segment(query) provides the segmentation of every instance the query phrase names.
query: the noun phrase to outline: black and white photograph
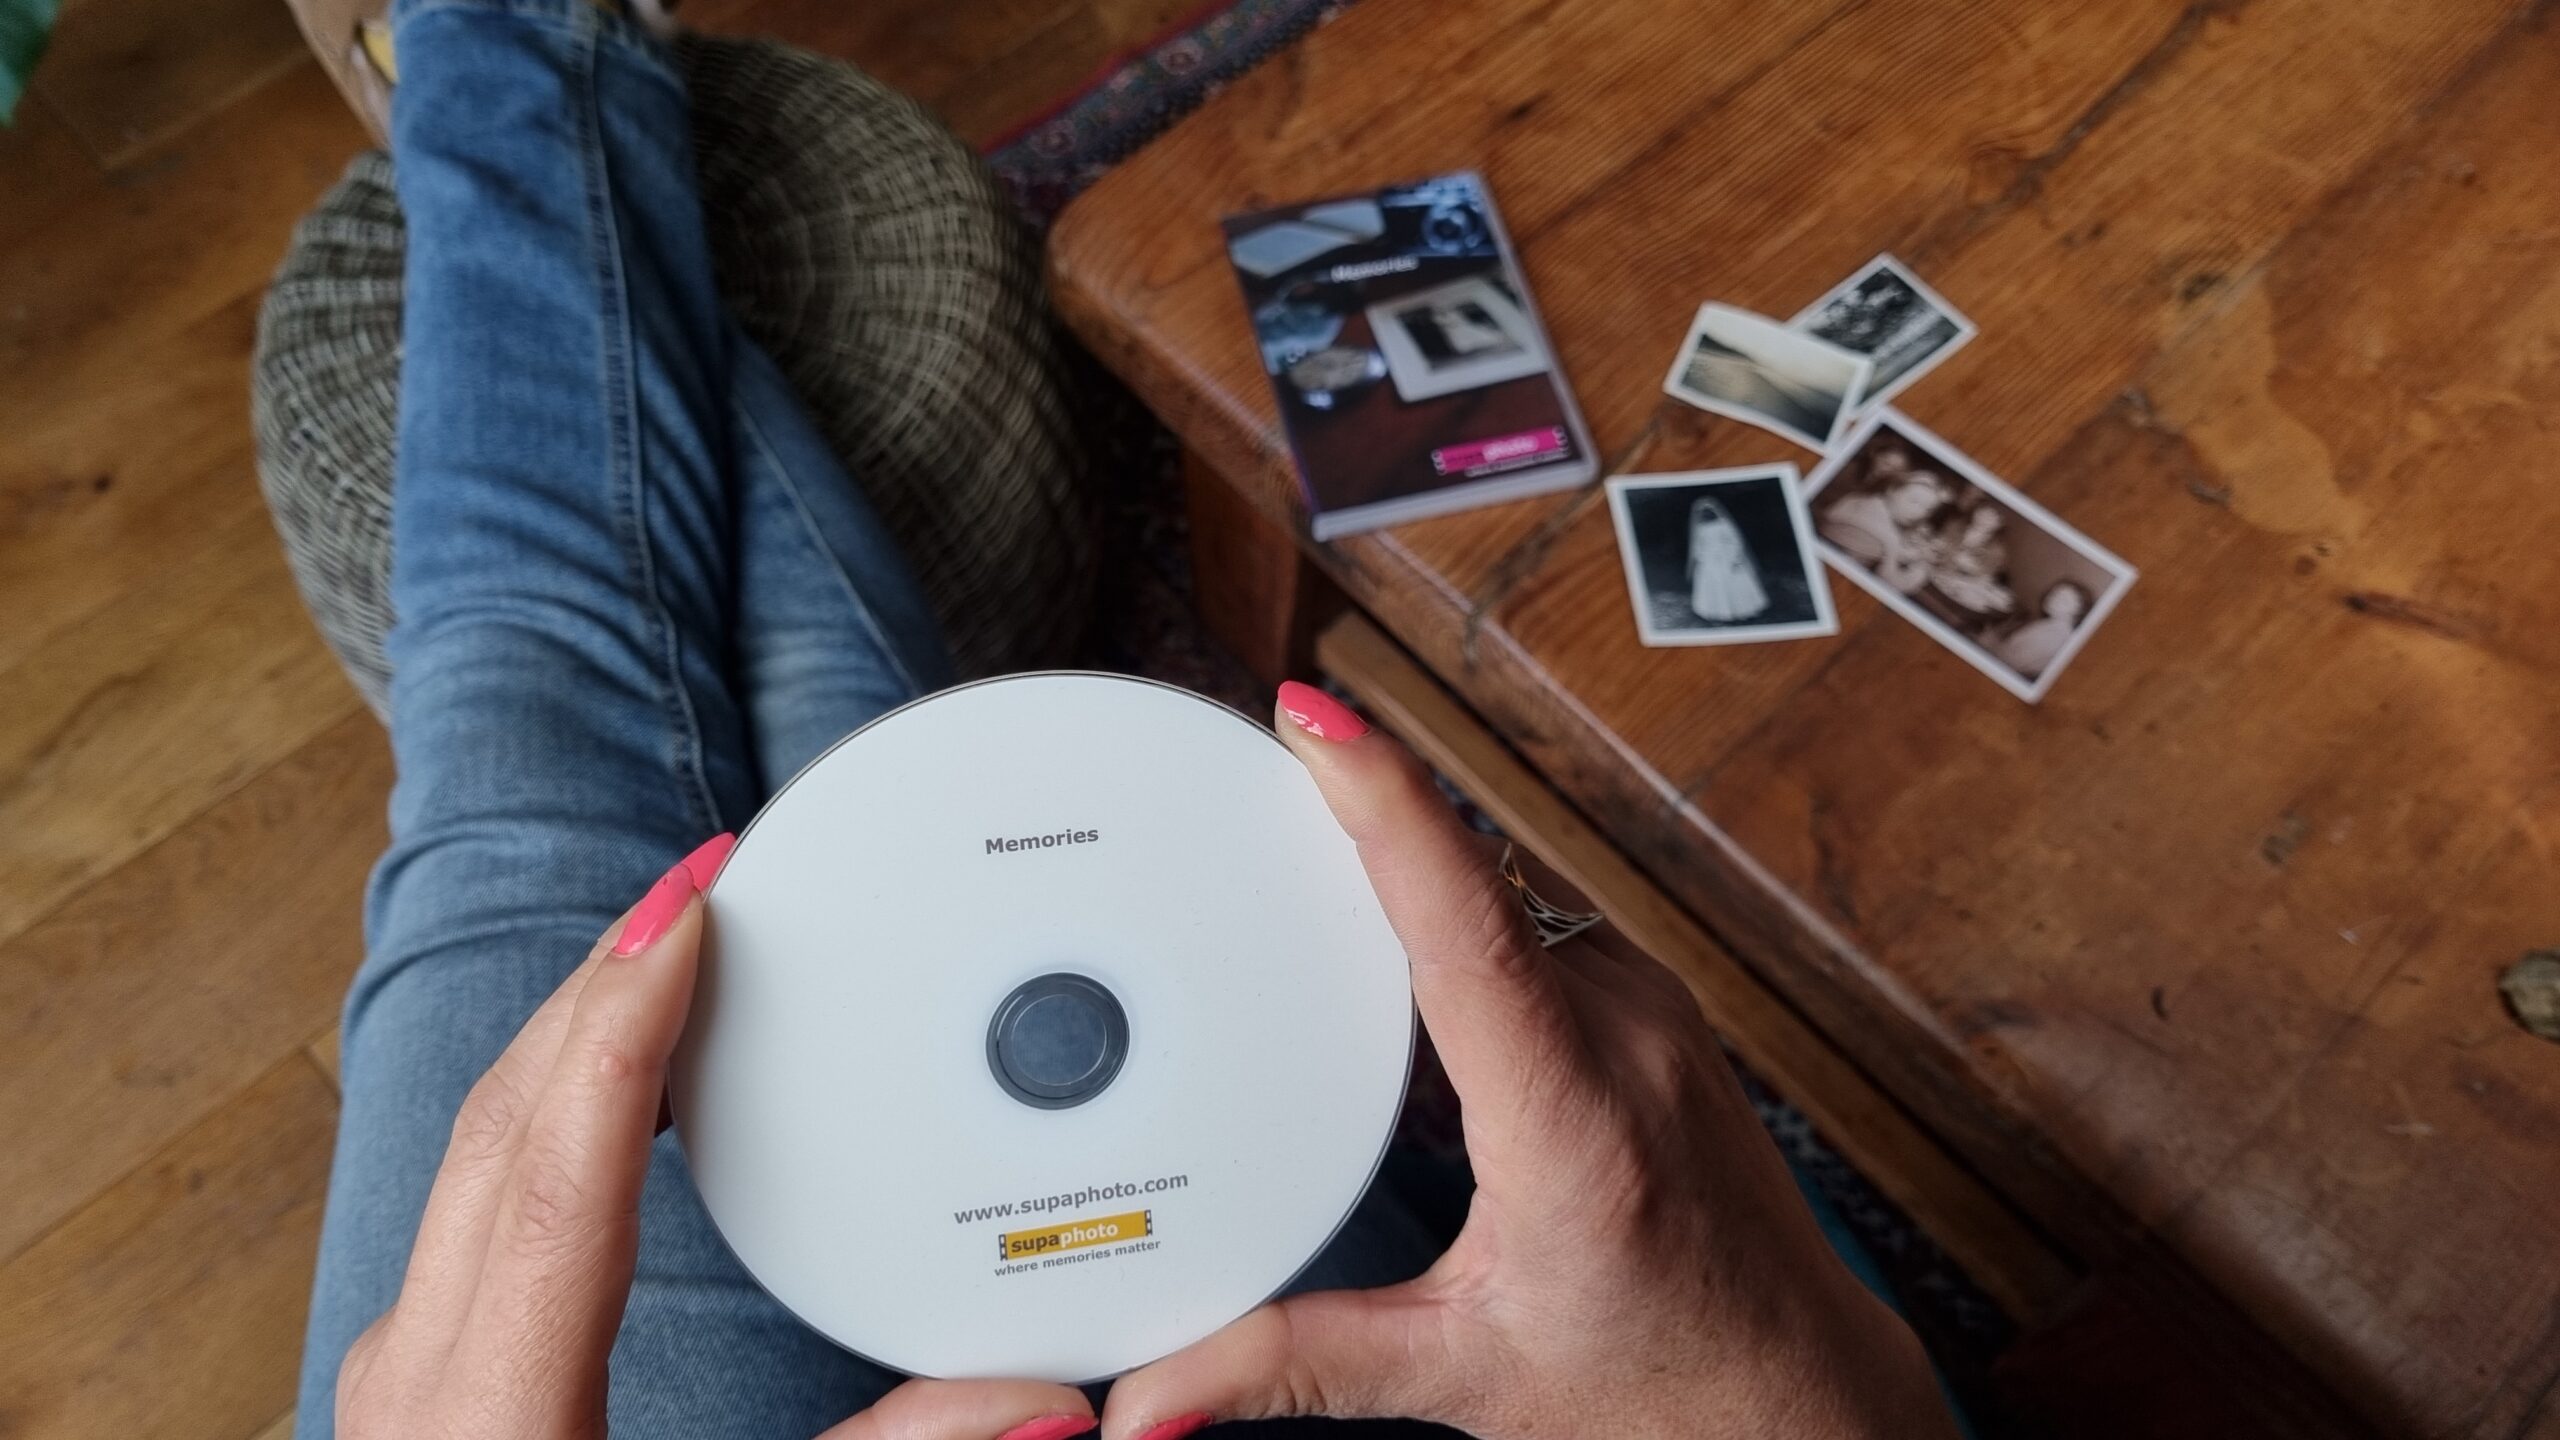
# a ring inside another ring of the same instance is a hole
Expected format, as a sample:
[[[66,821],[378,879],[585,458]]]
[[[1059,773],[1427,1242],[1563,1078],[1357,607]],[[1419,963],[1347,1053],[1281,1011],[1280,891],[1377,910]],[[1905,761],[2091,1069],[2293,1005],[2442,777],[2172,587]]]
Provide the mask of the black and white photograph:
[[[1976,334],[1976,326],[1891,255],[1880,255],[1789,323],[1792,328],[1868,358],[1873,369],[1862,391],[1851,398],[1851,410],[1862,413],[1886,402],[1959,349]]]
[[[1368,307],[1368,316],[1397,392],[1406,401],[1421,400],[1543,372],[1549,363],[1537,329],[1519,303],[1492,277],[1478,275]]]
[[[1837,621],[1825,576],[1816,557],[1796,466],[1783,464],[1722,470],[1616,477],[1606,487],[1640,637],[1647,646],[1716,645],[1802,638],[1836,633]]]
[[[1808,483],[1806,500],[1823,553],[1843,574],[2024,700],[2037,702],[2132,585],[2134,569],[1917,423],[1889,407],[1870,415]]]
[[[1865,358],[1761,316],[1712,302],[1701,308],[1664,386],[1667,393],[1697,407],[1770,430],[1820,453],[1851,423],[1855,398],[1865,386],[1871,367]]]

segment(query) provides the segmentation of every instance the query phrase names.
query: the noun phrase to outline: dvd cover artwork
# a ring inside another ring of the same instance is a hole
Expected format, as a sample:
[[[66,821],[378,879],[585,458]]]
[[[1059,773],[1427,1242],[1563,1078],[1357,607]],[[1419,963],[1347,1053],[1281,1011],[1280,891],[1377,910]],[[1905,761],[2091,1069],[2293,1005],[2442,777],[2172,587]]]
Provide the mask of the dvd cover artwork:
[[[1265,370],[1271,376],[1317,539],[1580,484],[1594,474],[1591,446],[1481,177],[1463,172],[1370,192],[1230,217],[1224,222],[1229,254],[1244,292]]]

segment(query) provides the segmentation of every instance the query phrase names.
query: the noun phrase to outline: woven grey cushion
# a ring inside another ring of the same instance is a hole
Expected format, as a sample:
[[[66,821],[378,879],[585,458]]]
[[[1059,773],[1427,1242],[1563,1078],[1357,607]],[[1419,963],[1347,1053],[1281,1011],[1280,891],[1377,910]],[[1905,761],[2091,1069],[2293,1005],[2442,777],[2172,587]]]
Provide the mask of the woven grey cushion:
[[[1091,591],[1095,533],[1061,351],[1044,305],[1035,246],[978,157],[917,105],[848,66],[769,42],[687,37],[677,50],[694,100],[697,158],[720,283],[741,324],[773,355],[913,563],[964,676],[1062,662],[1079,639]],[[389,518],[398,375],[404,230],[386,156],[364,154],[301,224],[264,304],[252,374],[261,481],[298,584],[320,630],[378,714],[387,686]]]

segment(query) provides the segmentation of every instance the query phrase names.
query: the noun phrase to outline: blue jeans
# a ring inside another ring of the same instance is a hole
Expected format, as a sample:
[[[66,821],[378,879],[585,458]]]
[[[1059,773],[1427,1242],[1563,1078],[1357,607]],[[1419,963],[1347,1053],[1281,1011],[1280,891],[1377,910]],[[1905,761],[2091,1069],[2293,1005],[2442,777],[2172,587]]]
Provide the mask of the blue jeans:
[[[711,834],[741,827],[769,792],[848,729],[945,682],[947,664],[928,608],[896,548],[768,360],[721,309],[699,208],[684,90],[660,46],[582,0],[399,0],[393,146],[409,238],[394,528],[391,840],[367,896],[367,948],[344,1011],[342,1117],[306,1344],[297,1435],[326,1440],[340,1357],[392,1301],[463,1095],[607,924],[677,857]],[[637,1277],[611,1362],[610,1418],[619,1435],[806,1437],[869,1404],[898,1379],[810,1333],[752,1283],[714,1234],[671,1136],[659,1137],[646,1189]],[[1440,1245],[1382,1186],[1303,1284],[1378,1284],[1419,1272]]]

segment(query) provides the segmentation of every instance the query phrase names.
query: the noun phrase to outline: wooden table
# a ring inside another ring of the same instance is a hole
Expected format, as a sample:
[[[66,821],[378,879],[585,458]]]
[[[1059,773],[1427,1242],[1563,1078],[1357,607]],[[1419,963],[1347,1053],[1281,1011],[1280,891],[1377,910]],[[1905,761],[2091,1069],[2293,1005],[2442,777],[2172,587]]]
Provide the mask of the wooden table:
[[[1110,173],[1057,227],[1053,279],[1069,321],[1203,460],[1204,607],[1269,657],[1306,635],[1266,527],[1303,532],[1273,406],[1215,224],[1224,213],[1471,165],[1488,175],[1610,469],[1638,473],[1810,455],[1666,400],[1656,387],[1694,306],[1712,297],[1784,317],[1880,250],[1895,251],[1981,324],[1981,338],[1901,398],[1903,407],[2142,569],[2141,582],[2040,708],[2021,704],[1845,583],[1836,639],[1712,650],[1640,649],[1597,490],[1400,528],[1304,552],[1552,788],[1696,926],[1698,980],[1718,946],[1796,1023],[1936,1146],[1945,1193],[1984,1183],[2008,1216],[1975,1217],[1966,1249],[2028,1323],[2053,1333],[2110,1312],[2268,1398],[2239,1425],[2335,1433],[2328,1396],[2389,1433],[2560,1435],[2560,1050],[2509,1021],[2495,979],[2560,936],[2560,43],[2546,7],[2505,0],[2114,0],[1727,0],[1717,5],[1366,0]],[[2087,1390],[2117,1356],[2102,1339],[2083,1344]],[[2062,1274],[2000,1252],[2042,1244]]]

